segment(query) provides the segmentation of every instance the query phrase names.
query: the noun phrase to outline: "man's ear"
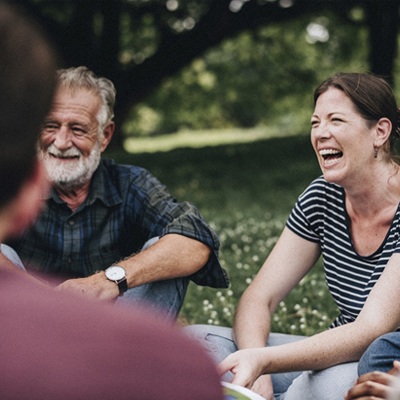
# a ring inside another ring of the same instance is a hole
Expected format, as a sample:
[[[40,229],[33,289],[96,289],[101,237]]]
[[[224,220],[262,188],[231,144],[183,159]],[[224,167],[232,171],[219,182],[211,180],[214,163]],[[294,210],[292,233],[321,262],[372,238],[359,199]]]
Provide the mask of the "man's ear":
[[[111,140],[115,129],[115,123],[112,121],[110,121],[106,126],[103,131],[103,133],[101,141],[101,148],[100,146],[101,152],[104,152]]]
[[[19,235],[28,227],[32,224],[41,210],[44,204],[45,198],[48,193],[49,185],[44,165],[38,160],[36,160],[33,170],[29,178],[25,181],[14,199],[11,200],[5,211],[9,225],[7,235],[12,236]]]

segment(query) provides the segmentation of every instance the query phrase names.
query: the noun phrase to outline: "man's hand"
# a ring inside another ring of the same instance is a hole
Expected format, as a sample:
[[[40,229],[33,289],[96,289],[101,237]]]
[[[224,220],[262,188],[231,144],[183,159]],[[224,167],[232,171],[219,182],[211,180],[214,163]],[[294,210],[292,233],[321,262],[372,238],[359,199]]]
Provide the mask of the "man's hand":
[[[71,279],[64,282],[57,287],[57,289],[69,291],[74,293],[93,298],[100,300],[108,301],[112,301],[116,299],[119,295],[119,290],[117,284],[107,279],[103,271],[101,271],[91,276],[84,278]]]
[[[392,369],[386,373],[376,371],[367,373],[359,377],[356,383],[348,392],[344,400],[352,400],[356,399],[361,400],[377,400],[396,399],[400,399],[400,361],[395,361]]]

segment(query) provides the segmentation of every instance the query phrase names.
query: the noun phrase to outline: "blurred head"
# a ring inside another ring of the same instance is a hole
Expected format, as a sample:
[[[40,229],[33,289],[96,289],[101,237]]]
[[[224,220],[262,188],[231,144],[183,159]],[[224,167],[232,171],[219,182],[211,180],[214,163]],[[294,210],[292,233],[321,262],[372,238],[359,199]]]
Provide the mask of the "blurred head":
[[[370,74],[356,73],[340,73],[328,79],[315,89],[314,96],[314,103],[315,105],[319,96],[331,88],[335,88],[344,92],[351,101],[362,118],[371,126],[376,123],[382,118],[386,118],[390,120],[392,127],[389,137],[382,149],[386,159],[396,161],[395,143],[399,137],[400,133],[399,121],[400,115],[396,100],[393,92],[386,80]]]
[[[86,186],[99,164],[101,154],[109,144],[114,130],[114,124],[112,120],[114,114],[113,109],[115,101],[115,88],[111,81],[105,78],[100,78],[85,67],[77,67],[58,71],[58,88],[50,111],[45,119],[39,143],[40,150],[39,154],[43,160],[50,180],[56,188],[66,191],[76,190]]]
[[[35,168],[36,156],[36,145],[41,125],[51,103],[55,82],[55,61],[52,51],[47,44],[36,26],[24,16],[20,10],[14,9],[0,1],[0,146],[0,208],[14,197]]]
[[[17,233],[26,228],[33,220],[41,208],[43,195],[47,188],[46,176],[43,168],[37,159],[36,149],[41,125],[51,103],[55,86],[56,61],[53,52],[34,23],[24,16],[22,11],[0,0],[0,240]]]

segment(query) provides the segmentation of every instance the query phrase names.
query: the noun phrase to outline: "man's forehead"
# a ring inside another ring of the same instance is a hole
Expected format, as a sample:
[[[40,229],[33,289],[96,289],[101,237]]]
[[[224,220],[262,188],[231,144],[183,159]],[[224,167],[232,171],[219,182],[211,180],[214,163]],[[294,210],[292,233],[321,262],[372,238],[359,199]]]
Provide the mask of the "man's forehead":
[[[59,88],[56,93],[51,109],[48,116],[51,116],[60,113],[65,113],[79,115],[85,115],[89,117],[97,115],[100,105],[100,100],[98,96],[91,91],[83,89],[72,90],[68,88]]]

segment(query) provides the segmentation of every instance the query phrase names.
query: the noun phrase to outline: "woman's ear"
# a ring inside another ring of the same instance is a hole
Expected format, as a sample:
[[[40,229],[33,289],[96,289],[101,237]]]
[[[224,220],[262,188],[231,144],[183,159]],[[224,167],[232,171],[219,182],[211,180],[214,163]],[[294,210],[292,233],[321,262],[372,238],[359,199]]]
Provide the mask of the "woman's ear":
[[[36,160],[32,173],[25,181],[16,196],[10,201],[3,214],[6,214],[7,220],[9,224],[7,235],[12,236],[21,234],[36,218],[42,208],[49,189],[49,183],[44,165],[38,160]]]
[[[376,133],[374,143],[374,147],[380,148],[389,138],[392,129],[392,125],[391,121],[387,118],[380,118],[376,125]]]

